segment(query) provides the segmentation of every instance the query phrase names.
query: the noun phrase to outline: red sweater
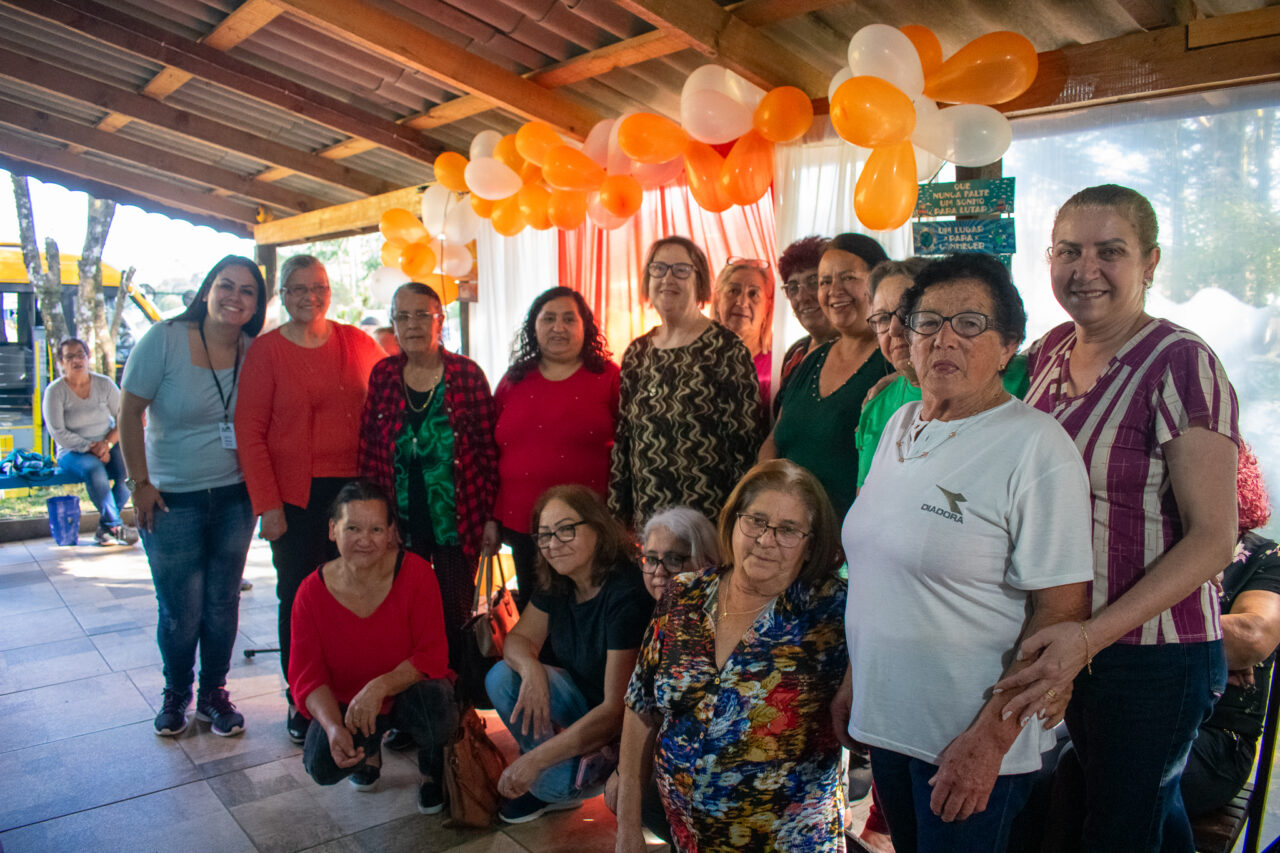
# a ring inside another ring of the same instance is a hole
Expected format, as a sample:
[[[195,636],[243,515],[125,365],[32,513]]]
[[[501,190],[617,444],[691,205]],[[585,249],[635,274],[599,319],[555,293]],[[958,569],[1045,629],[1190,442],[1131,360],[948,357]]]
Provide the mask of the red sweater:
[[[602,373],[594,373],[583,366],[565,380],[549,381],[535,368],[516,384],[506,375],[498,385],[494,398],[498,413],[495,434],[499,452],[499,487],[493,515],[501,524],[520,533],[528,533],[533,505],[545,489],[562,484],[582,484],[596,491],[603,499],[607,493],[610,458],[619,403],[619,369],[610,361]]]
[[[312,477],[356,477],[360,419],[372,367],[386,355],[373,339],[354,326],[334,322],[331,337],[319,348],[306,348],[290,342],[276,329],[255,339],[245,357],[240,376],[235,417],[235,428],[240,461],[255,515],[279,508],[285,503],[306,507]]]
[[[293,604],[289,682],[297,708],[310,717],[305,705],[308,694],[327,684],[340,704],[347,704],[372,679],[387,673],[408,660],[429,679],[449,677],[448,651],[439,586],[429,563],[415,554],[405,552],[401,567],[386,598],[370,616],[361,619],[339,602],[326,587],[321,571],[313,572],[302,582]],[[386,699],[380,713],[389,713],[391,701]]]

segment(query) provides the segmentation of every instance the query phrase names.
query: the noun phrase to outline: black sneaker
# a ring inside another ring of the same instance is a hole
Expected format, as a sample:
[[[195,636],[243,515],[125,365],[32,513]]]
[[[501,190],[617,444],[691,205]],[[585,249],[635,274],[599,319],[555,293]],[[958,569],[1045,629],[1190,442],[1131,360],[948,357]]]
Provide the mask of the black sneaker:
[[[180,693],[166,687],[163,692],[162,708],[155,718],[154,723],[155,733],[159,736],[176,736],[184,732],[188,724],[186,712],[191,700],[190,692]]]
[[[197,719],[210,723],[210,729],[214,734],[225,737],[241,734],[244,730],[245,721],[229,698],[229,694],[224,687],[200,690],[197,699],[195,715]]]
[[[401,752],[417,746],[411,734],[406,730],[401,730],[393,728],[387,731],[384,737],[384,746],[393,751]]]
[[[296,744],[305,744],[306,735],[310,725],[310,720],[298,711],[294,706],[289,705],[287,713],[286,727],[289,739]]]
[[[94,539],[95,544],[99,546],[110,546],[116,544],[116,539],[112,534],[110,528],[99,526],[95,532]]]
[[[444,793],[441,784],[431,778],[422,782],[419,789],[417,804],[418,812],[425,815],[433,815],[441,812],[444,807]]]
[[[573,799],[559,802],[551,803],[542,800],[531,793],[527,793],[517,798],[504,802],[499,811],[499,816],[501,820],[509,824],[519,824],[531,821],[548,812],[575,809],[581,806],[583,802],[581,799]]]
[[[380,767],[366,764],[354,770],[348,778],[349,783],[358,791],[365,792],[371,792],[376,788],[380,777]]]

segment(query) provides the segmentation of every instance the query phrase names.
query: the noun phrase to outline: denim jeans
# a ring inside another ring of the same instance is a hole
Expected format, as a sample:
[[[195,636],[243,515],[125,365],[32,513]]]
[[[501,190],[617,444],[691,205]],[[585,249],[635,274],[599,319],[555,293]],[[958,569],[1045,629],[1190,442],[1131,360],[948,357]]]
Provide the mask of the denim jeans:
[[[529,752],[548,739],[521,732],[525,717],[512,723],[512,711],[517,701],[522,680],[504,661],[499,661],[490,670],[484,682],[495,709],[520,748],[522,754]],[[550,715],[553,732],[558,733],[578,720],[590,710],[584,697],[565,670],[544,664],[549,690]],[[579,757],[574,756],[550,767],[539,776],[530,789],[535,796],[546,802],[560,802],[584,796],[584,792],[575,786]],[[594,795],[598,790],[586,795]]]
[[[938,771],[938,766],[894,751],[870,747],[873,777],[879,805],[888,823],[895,850],[899,853],[1000,853],[1007,847],[1011,825],[1025,804],[1035,780],[1036,773],[1000,775],[990,795],[986,808],[964,820],[945,822],[930,809],[930,799],[933,789],[928,782]]]
[[[377,716],[376,733],[371,736],[353,735],[353,748],[364,748],[366,760],[347,768],[341,768],[333,761],[328,735],[319,724],[309,726],[303,752],[304,769],[320,785],[333,785],[350,775],[380,753],[382,737],[388,729],[394,728],[411,733],[419,748],[419,770],[424,775],[443,785],[443,750],[457,732],[459,715],[452,685],[447,679],[433,679],[415,683],[394,698],[389,714]],[[346,705],[339,705],[340,711],[345,715]]]
[[[197,645],[200,653],[200,689],[224,686],[238,626],[240,583],[255,521],[246,487],[240,484],[192,492],[161,492],[161,496],[169,511],[156,511],[152,531],[140,531],[156,592],[159,615],[157,638],[162,657],[166,687],[181,693],[191,691]]]
[[[1081,671],[1065,719],[1084,772],[1085,802],[1083,849],[1093,852],[1193,851],[1193,840],[1180,789],[1181,774],[1200,725],[1207,718],[1226,681],[1226,665],[1221,641],[1140,646],[1116,644],[1098,653],[1092,663],[1092,673]]]
[[[103,463],[96,455],[87,452],[59,451],[57,458],[60,467],[84,480],[89,498],[100,513],[99,527],[115,528],[123,523],[119,512],[131,495],[125,483],[126,474],[119,445],[112,448],[107,462]]]

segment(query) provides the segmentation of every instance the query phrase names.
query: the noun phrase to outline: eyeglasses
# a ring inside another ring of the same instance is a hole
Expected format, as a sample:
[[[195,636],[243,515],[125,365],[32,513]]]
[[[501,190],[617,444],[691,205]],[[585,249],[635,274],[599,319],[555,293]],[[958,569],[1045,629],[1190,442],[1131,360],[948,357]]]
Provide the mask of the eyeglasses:
[[[759,540],[768,531],[772,531],[777,545],[784,548],[791,548],[799,545],[801,541],[811,533],[789,525],[770,525],[767,518],[747,513],[739,513],[737,516],[739,528],[744,535],[753,540]]]
[[[675,575],[690,561],[691,555],[669,552],[664,555],[646,554],[642,556],[642,569],[645,574],[655,574],[660,568],[668,574]]]
[[[881,334],[887,332],[890,328],[892,321],[897,314],[894,312],[883,311],[870,315],[867,319],[868,324],[876,334]]]
[[[549,546],[553,537],[558,540],[565,543],[572,542],[576,537],[576,527],[588,523],[585,521],[576,522],[563,524],[551,531],[541,531],[534,535],[539,547],[544,549]]]
[[[754,259],[735,256],[730,256],[726,262],[726,266],[743,266],[761,270],[767,270],[771,266],[768,262],[762,259]]]
[[[420,323],[427,323],[444,317],[443,313],[421,310],[413,312],[397,312],[392,315],[393,322],[399,325],[407,324],[411,319]]]
[[[815,294],[819,286],[819,282],[817,273],[813,273],[804,278],[802,282],[797,282],[787,281],[781,288],[785,296],[789,299],[795,299],[799,294],[802,287],[806,290]]]
[[[996,328],[993,319],[987,315],[974,311],[961,312],[950,316],[945,316],[933,311],[917,311],[908,315],[904,324],[914,332],[923,336],[931,336],[937,334],[945,323],[949,323],[956,334],[964,338],[973,338],[988,330]]]
[[[675,278],[681,280],[687,279],[694,273],[694,269],[693,265],[686,263],[681,263],[669,264],[657,261],[651,261],[647,267],[648,275],[653,278],[662,278],[669,270]]]
[[[289,286],[284,288],[284,294],[291,296],[301,296],[306,294],[321,297],[329,293],[331,289],[329,285],[323,284],[316,284],[309,286]]]

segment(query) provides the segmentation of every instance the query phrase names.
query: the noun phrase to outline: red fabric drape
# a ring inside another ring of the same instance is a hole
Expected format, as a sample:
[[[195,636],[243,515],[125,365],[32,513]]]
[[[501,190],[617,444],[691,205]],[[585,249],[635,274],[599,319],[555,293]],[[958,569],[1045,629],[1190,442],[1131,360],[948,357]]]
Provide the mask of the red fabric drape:
[[[776,271],[775,223],[771,191],[753,206],[732,207],[720,214],[707,212],[696,205],[683,180],[675,184],[646,192],[641,210],[626,224],[613,231],[602,230],[589,220],[577,230],[559,232],[559,263],[561,283],[582,293],[605,331],[616,361],[629,342],[658,322],[657,314],[639,301],[644,279],[639,268],[652,241],[672,234],[688,237],[706,252],[713,278],[731,256],[767,259]]]

